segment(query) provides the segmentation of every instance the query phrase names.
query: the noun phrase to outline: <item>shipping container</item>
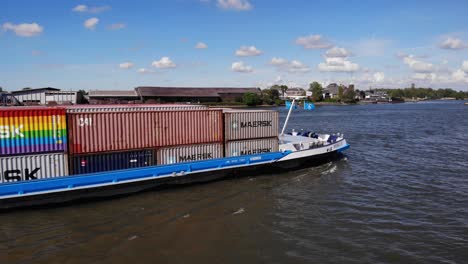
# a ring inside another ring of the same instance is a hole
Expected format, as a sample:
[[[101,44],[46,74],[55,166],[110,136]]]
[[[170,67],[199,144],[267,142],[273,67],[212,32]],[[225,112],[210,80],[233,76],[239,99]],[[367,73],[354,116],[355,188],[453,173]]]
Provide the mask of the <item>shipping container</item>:
[[[67,159],[65,153],[51,153],[47,154],[26,155],[18,156],[0,157],[0,183],[9,182],[22,181],[38,179],[53,178],[68,175]]]
[[[210,109],[204,105],[177,104],[130,104],[128,105],[80,105],[66,106],[67,113],[78,113],[101,112],[119,112],[124,111],[128,112],[135,111],[158,111],[181,110],[205,110]]]
[[[104,112],[82,113],[71,113],[67,114],[67,120],[69,128],[69,154],[105,152],[159,147],[205,143],[223,142],[222,110],[192,110],[190,111],[149,111],[127,112]]]
[[[225,130],[225,141],[260,138],[265,138],[278,136],[279,130],[279,119],[278,112],[274,111],[260,110],[224,110]]]
[[[279,141],[277,136],[272,138],[268,138],[251,140],[243,140],[226,142],[225,149],[225,156],[230,157],[246,155],[251,155],[263,153],[275,152],[279,152]]]
[[[0,156],[52,152],[62,152],[66,151],[67,143],[67,137],[65,109],[61,108],[33,107],[13,107],[9,108],[4,108],[0,109]]]
[[[221,158],[223,157],[223,143],[214,143],[212,144],[206,144],[190,145],[161,148],[157,150],[157,159],[158,165],[172,164],[177,163],[190,162],[202,160]]]
[[[154,150],[138,150],[136,151],[114,152],[97,154],[75,155],[69,157],[70,161],[70,174],[79,174],[99,172],[135,168],[151,166],[156,165],[156,161],[154,155]]]

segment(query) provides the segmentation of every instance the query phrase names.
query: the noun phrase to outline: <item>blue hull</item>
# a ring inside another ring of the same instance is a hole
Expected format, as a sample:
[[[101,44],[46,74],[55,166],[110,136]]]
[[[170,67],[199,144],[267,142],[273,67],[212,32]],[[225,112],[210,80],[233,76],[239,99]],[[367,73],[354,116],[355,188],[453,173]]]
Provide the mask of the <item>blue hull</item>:
[[[176,185],[210,181],[232,176],[253,175],[284,170],[291,170],[291,167],[297,168],[308,167],[339,156],[341,152],[350,147],[347,145],[339,150],[322,155],[281,162],[277,161],[291,152],[278,152],[217,159],[202,161],[124,170],[78,175],[47,179],[0,184],[0,209],[40,205],[55,203],[60,203],[82,199],[105,197],[126,194],[168,185]]]

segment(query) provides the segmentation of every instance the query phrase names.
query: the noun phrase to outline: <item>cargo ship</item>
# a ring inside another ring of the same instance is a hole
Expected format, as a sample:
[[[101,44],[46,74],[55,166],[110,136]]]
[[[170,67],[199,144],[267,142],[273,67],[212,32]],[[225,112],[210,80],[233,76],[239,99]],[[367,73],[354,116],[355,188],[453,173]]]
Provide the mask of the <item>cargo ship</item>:
[[[168,186],[211,181],[226,177],[249,176],[308,167],[340,156],[349,146],[342,134],[319,134],[305,131],[284,133],[291,111],[279,136],[279,117],[277,111],[256,110],[210,109],[205,106],[195,105],[137,105],[115,106],[88,106],[41,107],[5,107],[0,109],[0,209],[44,205],[119,195]]]

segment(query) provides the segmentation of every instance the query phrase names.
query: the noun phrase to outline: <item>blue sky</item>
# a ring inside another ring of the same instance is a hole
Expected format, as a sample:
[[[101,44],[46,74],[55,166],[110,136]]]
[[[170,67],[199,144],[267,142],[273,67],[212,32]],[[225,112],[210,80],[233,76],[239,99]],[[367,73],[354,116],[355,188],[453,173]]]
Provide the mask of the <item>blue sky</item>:
[[[335,82],[346,84],[353,83],[362,90],[371,87],[407,87],[413,84],[434,88],[449,87],[468,91],[468,1],[301,1],[231,0],[115,1],[85,0],[80,1],[24,0],[2,0],[0,6],[0,86],[8,90],[30,87],[50,86],[65,89],[130,89],[137,86],[251,86],[266,87],[276,84],[305,87],[313,80],[324,84]]]

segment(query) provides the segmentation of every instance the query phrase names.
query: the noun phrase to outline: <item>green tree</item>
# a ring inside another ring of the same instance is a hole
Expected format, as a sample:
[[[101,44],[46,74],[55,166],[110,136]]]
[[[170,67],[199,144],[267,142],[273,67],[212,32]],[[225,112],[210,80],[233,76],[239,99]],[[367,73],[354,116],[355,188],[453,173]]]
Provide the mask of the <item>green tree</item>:
[[[271,93],[271,98],[274,100],[279,99],[279,90],[277,89],[270,89]]]
[[[88,93],[84,90],[79,90],[77,93],[77,104],[87,104],[89,103],[86,97],[86,96]]]
[[[288,89],[288,86],[284,85],[281,85],[280,88],[282,92],[282,96],[284,97],[285,93]]]
[[[243,103],[249,106],[255,106],[261,103],[260,97],[255,93],[250,93],[244,93],[243,98]]]
[[[343,99],[344,87],[341,85],[339,85],[338,90],[338,99],[341,100]]]
[[[323,98],[323,90],[322,85],[315,81],[311,83],[310,83],[309,87],[309,91],[312,91],[312,100],[316,102],[317,101],[321,101]]]
[[[262,91],[262,101],[266,104],[272,105],[274,102],[274,101],[273,97],[272,92],[274,90],[266,89]]]
[[[353,88],[348,88],[344,94],[343,97],[343,101],[346,102],[350,103],[351,101],[351,103],[355,102],[355,99],[356,93]]]

